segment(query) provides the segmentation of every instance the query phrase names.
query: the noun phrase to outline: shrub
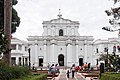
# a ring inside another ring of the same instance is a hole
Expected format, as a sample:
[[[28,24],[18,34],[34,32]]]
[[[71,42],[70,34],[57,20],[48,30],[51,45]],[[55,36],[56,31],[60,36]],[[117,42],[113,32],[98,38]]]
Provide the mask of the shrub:
[[[21,78],[21,77],[29,75],[30,73],[29,69],[25,67],[11,67],[11,70],[12,78]]]
[[[29,69],[25,67],[21,67],[17,66],[13,67],[10,67],[7,65],[2,61],[0,61],[0,80],[9,80],[17,78],[22,78],[20,77],[26,76],[30,74],[31,74]]]
[[[13,79],[16,80],[47,80],[47,74],[40,74],[38,75],[31,75],[18,79]]]
[[[106,73],[102,74],[102,75],[100,79],[101,80],[120,80],[120,73]]]

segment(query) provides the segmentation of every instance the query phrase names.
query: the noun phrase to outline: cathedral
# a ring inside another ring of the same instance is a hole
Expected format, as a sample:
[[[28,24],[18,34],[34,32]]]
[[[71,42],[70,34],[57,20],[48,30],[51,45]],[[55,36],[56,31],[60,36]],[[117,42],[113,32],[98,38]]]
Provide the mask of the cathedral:
[[[11,55],[11,64],[14,65],[26,65],[26,66],[31,64],[31,68],[34,64],[35,67],[47,67],[49,63],[50,64],[59,64],[59,66],[71,67],[72,64],[74,64],[77,66],[81,66],[85,63],[91,63],[91,66],[94,66],[100,64],[101,61],[99,61],[100,55],[105,54],[115,54],[120,56],[120,34],[118,34],[118,38],[99,39],[95,40],[94,40],[93,36],[81,36],[78,31],[80,23],[77,21],[73,21],[62,17],[61,13],[59,13],[57,19],[47,20],[49,21],[43,21],[43,32],[42,36],[28,36],[27,41],[28,42],[20,40],[16,38],[12,38],[11,41],[11,50],[12,48]],[[31,51],[29,52],[28,53],[28,48]],[[102,62],[104,62],[103,60]]]
[[[97,64],[96,63],[94,56],[95,56],[94,49],[93,40],[94,40],[93,36],[80,36],[79,32],[78,31],[80,23],[78,21],[74,21],[67,19],[63,18],[61,13],[60,12],[57,16],[59,17],[56,19],[49,20],[47,21],[43,21],[43,31],[44,29],[42,36],[28,36],[28,39],[27,37],[29,47],[31,50],[30,55],[31,67],[34,63],[35,67],[37,67],[41,66],[45,67],[49,64],[59,64],[59,66],[64,66],[69,67],[73,64],[81,66],[84,62],[91,63],[93,65]]]

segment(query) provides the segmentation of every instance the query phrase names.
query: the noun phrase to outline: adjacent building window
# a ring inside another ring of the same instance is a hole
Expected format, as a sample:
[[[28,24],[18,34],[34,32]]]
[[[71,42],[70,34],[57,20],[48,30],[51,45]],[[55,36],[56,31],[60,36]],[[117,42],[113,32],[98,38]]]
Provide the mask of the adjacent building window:
[[[27,51],[27,47],[25,47],[25,51]]]
[[[105,47],[104,50],[104,52],[108,52],[108,47]]]
[[[96,53],[98,53],[99,52],[97,47],[96,49]]]
[[[16,64],[16,57],[12,57],[11,59],[11,63],[14,67]]]
[[[116,52],[116,46],[113,46],[113,52]]]
[[[22,45],[18,45],[18,50],[22,50]]]
[[[120,52],[120,46],[117,46],[118,52]]]
[[[16,50],[16,44],[12,44],[11,47],[12,50]]]
[[[59,36],[63,36],[63,30],[61,28],[59,31]]]

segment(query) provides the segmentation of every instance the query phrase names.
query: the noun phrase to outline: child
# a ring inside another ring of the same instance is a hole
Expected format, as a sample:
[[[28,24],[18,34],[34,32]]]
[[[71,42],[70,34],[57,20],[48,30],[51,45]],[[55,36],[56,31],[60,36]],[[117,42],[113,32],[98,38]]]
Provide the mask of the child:
[[[67,72],[67,78],[69,78],[70,71],[68,69]]]

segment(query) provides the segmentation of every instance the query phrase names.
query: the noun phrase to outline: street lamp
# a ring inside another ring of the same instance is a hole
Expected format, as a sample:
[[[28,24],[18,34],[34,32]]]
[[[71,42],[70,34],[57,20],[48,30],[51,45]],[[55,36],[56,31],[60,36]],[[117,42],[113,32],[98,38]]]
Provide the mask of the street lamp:
[[[29,70],[30,68],[30,48],[28,49],[29,57]]]
[[[107,72],[108,70],[109,64],[109,60],[108,55],[109,57],[108,51],[108,47],[106,47],[104,51],[108,54],[106,54],[105,63],[105,67],[107,67]]]

